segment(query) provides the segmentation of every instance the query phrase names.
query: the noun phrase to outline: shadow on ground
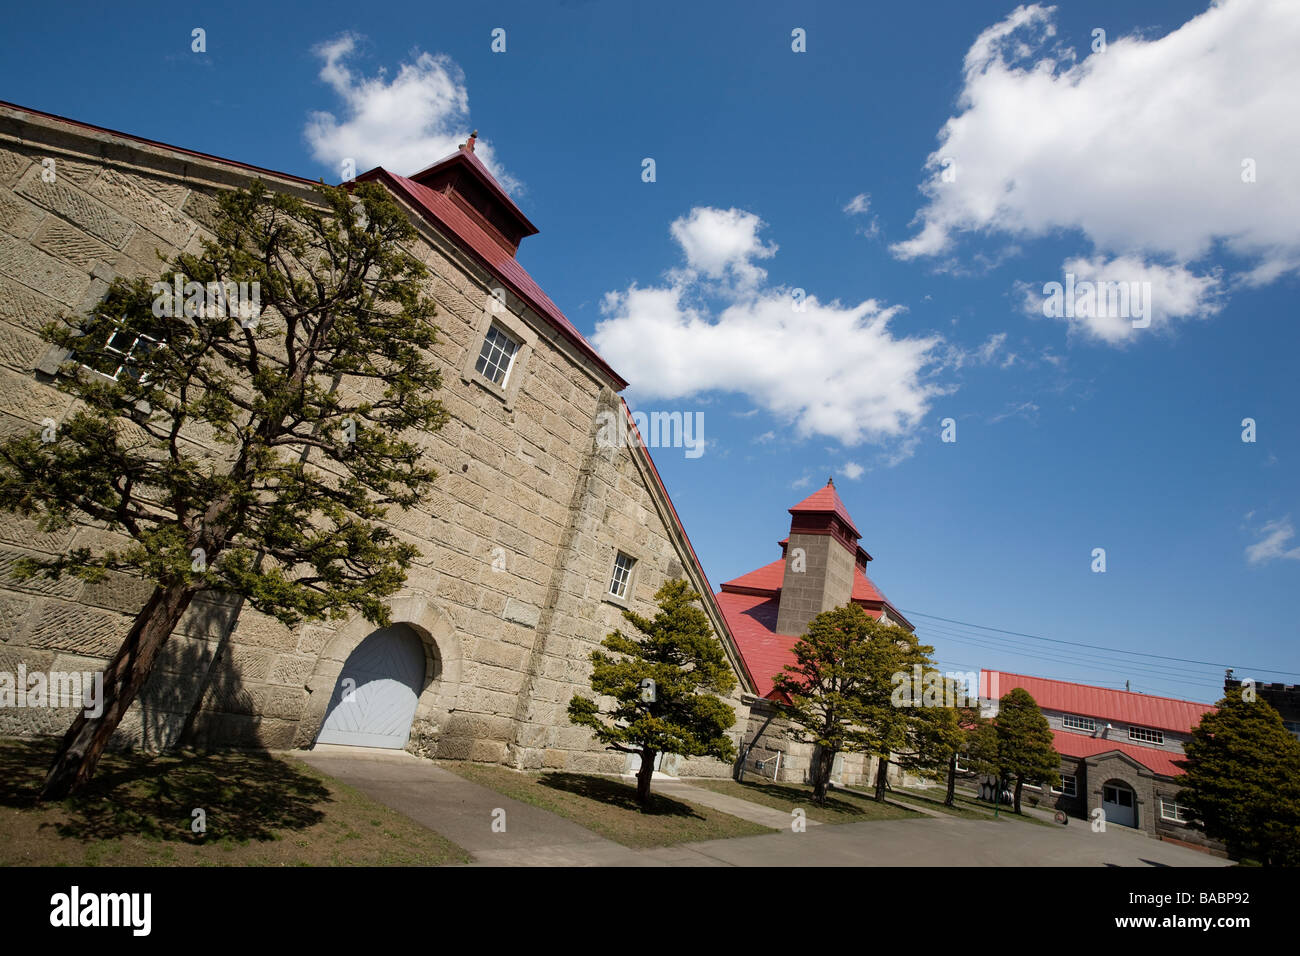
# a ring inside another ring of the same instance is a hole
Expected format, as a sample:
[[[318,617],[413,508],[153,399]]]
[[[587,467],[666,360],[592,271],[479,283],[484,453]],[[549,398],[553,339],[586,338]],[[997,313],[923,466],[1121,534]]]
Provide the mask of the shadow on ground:
[[[543,786],[573,794],[621,809],[639,811],[635,788],[617,779],[564,772],[546,772],[541,775],[540,781]],[[652,787],[650,803],[647,813],[653,815],[675,816],[705,819],[695,808],[688,804],[654,792]]]
[[[811,789],[783,785],[778,783],[741,781],[740,785],[755,792],[778,797],[794,806],[805,805],[814,805]],[[864,804],[875,804],[874,796],[854,792],[851,797],[837,795],[837,793],[848,794],[850,791],[828,789],[823,807],[828,810],[832,810],[847,814],[861,814],[866,812]]]
[[[46,824],[61,836],[91,841],[141,835],[166,841],[196,844],[219,839],[240,842],[277,839],[275,831],[306,829],[325,817],[320,807],[333,799],[322,781],[285,762],[265,754],[242,752],[197,753],[184,751],[165,755],[107,753],[86,790],[55,805],[67,816],[62,822]],[[40,787],[55,752],[56,741],[7,740],[0,743],[0,806],[18,809],[35,809]],[[193,810],[202,808],[210,823],[205,835],[192,832]]]

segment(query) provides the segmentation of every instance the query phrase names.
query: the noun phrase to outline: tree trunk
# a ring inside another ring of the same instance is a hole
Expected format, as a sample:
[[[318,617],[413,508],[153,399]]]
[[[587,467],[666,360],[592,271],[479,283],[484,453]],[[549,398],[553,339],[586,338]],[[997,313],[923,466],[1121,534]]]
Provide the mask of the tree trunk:
[[[880,757],[878,761],[877,774],[875,788],[875,799],[878,801],[883,801],[887,782],[887,771],[889,763],[888,757]]]
[[[1021,811],[1021,800],[1023,781],[1021,777],[1017,776],[1013,796],[1013,808],[1015,813],[1019,814]]]
[[[814,765],[814,801],[820,805],[824,805],[834,761],[837,752],[818,747],[817,752],[817,758]]]
[[[137,616],[121,647],[104,672],[102,712],[98,717],[88,717],[84,709],[79,712],[63,739],[43,785],[40,800],[59,800],[82,788],[91,778],[110,738],[150,674],[159,651],[190,603],[195,591],[186,585],[175,585],[166,588],[157,587]]]
[[[637,776],[637,799],[643,813],[649,808],[651,781],[654,768],[654,763],[657,751],[651,749],[641,750],[641,764]]]
[[[950,756],[948,765],[947,784],[946,796],[944,801],[944,805],[950,807],[954,806],[957,757],[955,753]]]

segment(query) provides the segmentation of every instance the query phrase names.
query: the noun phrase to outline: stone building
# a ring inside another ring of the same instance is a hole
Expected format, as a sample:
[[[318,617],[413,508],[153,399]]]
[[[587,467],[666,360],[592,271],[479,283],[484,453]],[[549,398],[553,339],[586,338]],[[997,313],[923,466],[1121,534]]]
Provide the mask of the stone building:
[[[695,589],[738,676],[736,742],[749,719],[740,697],[758,691],[646,448],[594,440],[602,417],[629,415],[619,395],[626,383],[591,347],[516,260],[519,242],[538,231],[473,154],[473,139],[457,152],[409,178],[378,168],[357,178],[381,182],[406,210],[420,234],[416,253],[432,272],[427,291],[439,305],[439,362],[450,424],[421,440],[429,462],[440,472],[434,492],[417,509],[390,514],[394,529],[422,553],[392,606],[393,627],[377,630],[361,618],[290,628],[227,599],[196,601],[165,647],[157,669],[119,730],[117,743],[150,748],[195,744],[306,747],[319,740],[409,748],[436,756],[588,771],[628,770],[626,757],[605,751],[564,714],[571,695],[589,690],[590,652],[622,619],[625,607],[653,616],[653,594],[665,580],[683,575]],[[310,199],[310,181],[0,103],[0,429],[5,435],[66,416],[71,400],[50,384],[60,362],[37,332],[62,311],[93,311],[114,277],[159,276],[157,253],[196,252],[213,224],[214,195],[259,177],[272,188]],[[114,653],[151,586],[122,574],[92,586],[75,579],[19,581],[10,571],[21,557],[114,543],[108,531],[87,525],[48,535],[9,514],[0,514],[0,671],[96,671]],[[0,734],[62,734],[74,711],[2,709]],[[671,760],[665,771],[724,775],[731,769],[715,760]]]
[[[980,671],[980,694],[982,711],[995,718],[1000,698],[1015,688],[1024,688],[1034,699],[1052,729],[1055,749],[1061,757],[1061,786],[1052,789],[1027,785],[1023,794],[1037,798],[1041,806],[1062,810],[1074,817],[1089,819],[1098,808],[1104,811],[1106,824],[1135,828],[1153,837],[1221,851],[1221,845],[1188,826],[1188,809],[1175,800],[1180,787],[1173,779],[1183,772],[1175,763],[1184,753],[1184,746],[1202,716],[1215,710],[1213,705],[996,671]]]
[[[781,558],[721,585],[716,598],[745,663],[756,682],[745,738],[749,766],[785,781],[806,782],[814,753],[813,745],[790,741],[785,722],[777,716],[776,704],[781,693],[773,688],[773,678],[795,661],[792,649],[817,614],[852,603],[860,605],[869,616],[913,631],[913,625],[887,600],[865,572],[872,558],[859,544],[861,536],[830,478],[828,484],[788,510],[791,517],[788,536],[780,541]],[[840,786],[874,785],[877,759],[859,754],[839,754],[833,766],[831,781]],[[898,782],[897,768],[887,770],[891,782]]]

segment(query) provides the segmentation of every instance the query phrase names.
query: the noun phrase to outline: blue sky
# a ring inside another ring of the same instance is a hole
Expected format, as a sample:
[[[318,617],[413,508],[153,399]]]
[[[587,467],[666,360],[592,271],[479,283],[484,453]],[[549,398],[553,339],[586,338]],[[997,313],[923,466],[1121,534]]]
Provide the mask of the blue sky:
[[[1295,604],[1300,579],[1297,330],[1300,123],[1294,120],[1300,7],[1272,0],[1232,0],[1208,11],[1205,2],[1093,3],[1021,8],[1012,3],[856,4],[339,4],[134,5],[130,14],[94,3],[15,7],[0,42],[0,99],[253,164],[338,182],[341,157],[407,174],[437,159],[477,127],[483,155],[542,232],[521,245],[520,261],[628,380],[634,409],[704,413],[705,454],[658,448],[654,457],[714,586],[776,558],[791,506],[833,476],[874,557],[870,575],[952,669],[996,668],[1210,701],[1220,696],[1223,664],[1261,680],[1300,680]],[[1137,282],[1129,313],[1045,317],[1044,286],[1069,272],[1081,281]],[[937,621],[923,614],[1119,651],[1090,650]],[[1256,442],[1242,442],[1243,418],[1256,420]],[[1093,549],[1105,548],[1106,572],[1093,572]],[[193,52],[192,29],[205,30],[206,52]],[[956,442],[940,440],[946,418],[956,422]],[[495,28],[505,29],[505,52],[491,51]],[[806,52],[792,50],[794,29],[804,30]]]

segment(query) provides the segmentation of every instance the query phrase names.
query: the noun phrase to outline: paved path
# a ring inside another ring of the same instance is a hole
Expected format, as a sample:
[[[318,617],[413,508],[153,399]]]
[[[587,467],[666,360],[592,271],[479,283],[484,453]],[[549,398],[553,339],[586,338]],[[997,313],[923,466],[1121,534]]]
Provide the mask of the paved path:
[[[479,864],[498,865],[664,865],[655,860],[641,860],[637,852],[602,837],[558,815],[509,798],[402,751],[322,745],[308,752],[295,751],[288,754],[359,790],[374,799],[453,841],[471,853]],[[506,832],[493,832],[493,810],[505,809]]]
[[[781,828],[774,834],[692,843],[651,850],[633,850],[603,838],[555,814],[510,799],[405,752],[322,746],[308,752],[294,751],[288,754],[350,785],[464,847],[482,865],[754,866],[1170,866],[1219,867],[1230,862],[1184,847],[1148,838],[1139,832],[1111,825],[1105,833],[1093,833],[1087,821],[1072,820],[1069,826],[1042,826],[1018,820],[973,820],[948,816],[816,826],[812,822],[804,833],[791,833],[789,814],[678,781],[656,781],[655,790]],[[507,832],[492,832],[492,810],[506,810]]]

